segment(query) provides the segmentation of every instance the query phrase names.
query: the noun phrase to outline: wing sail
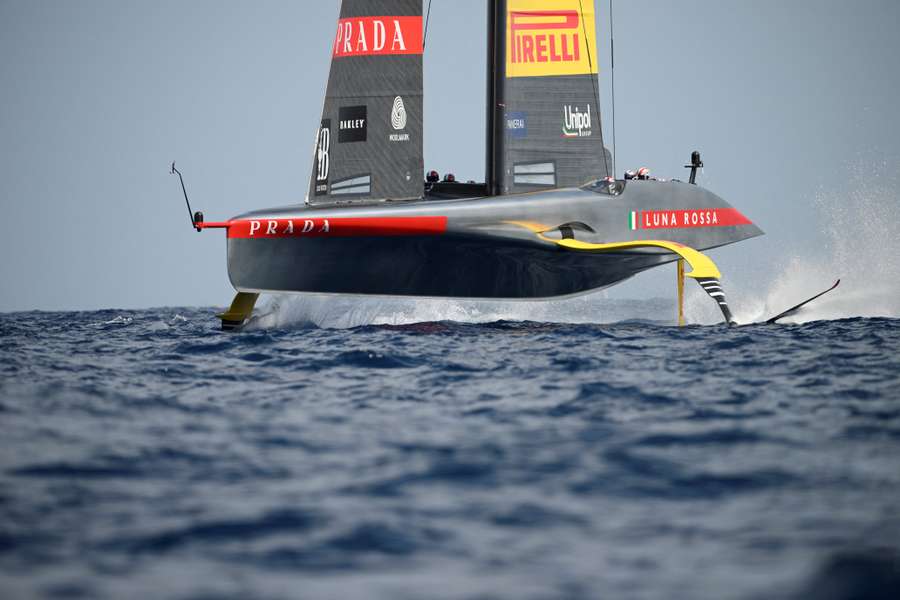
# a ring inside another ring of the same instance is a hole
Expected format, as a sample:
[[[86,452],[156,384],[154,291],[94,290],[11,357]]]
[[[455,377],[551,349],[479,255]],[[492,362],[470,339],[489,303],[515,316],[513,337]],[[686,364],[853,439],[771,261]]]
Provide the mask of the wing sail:
[[[491,168],[495,194],[502,195],[560,187],[574,187],[609,175],[611,168],[604,148],[599,105],[598,60],[594,0],[507,0],[498,4],[505,5],[505,14],[494,17],[495,38],[502,40],[500,56],[494,56],[494,83],[493,114],[488,117],[494,121]]]
[[[317,135],[307,202],[312,205],[342,203],[368,203],[381,200],[418,198],[422,195],[423,147],[422,4],[420,0],[343,0],[332,49],[332,60],[323,111]]]

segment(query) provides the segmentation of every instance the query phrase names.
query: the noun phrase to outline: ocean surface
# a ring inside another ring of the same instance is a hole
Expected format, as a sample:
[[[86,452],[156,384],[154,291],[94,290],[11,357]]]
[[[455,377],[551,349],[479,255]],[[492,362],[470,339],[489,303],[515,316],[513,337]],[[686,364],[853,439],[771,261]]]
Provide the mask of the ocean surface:
[[[208,309],[0,314],[0,598],[355,599],[851,599],[900,597],[900,319],[852,318],[779,325],[677,327],[640,316],[660,312],[651,304],[627,303],[637,313],[604,323],[555,323],[542,319],[459,318],[450,310],[442,318],[370,318],[363,308],[298,318],[275,300],[246,332],[224,334]]]

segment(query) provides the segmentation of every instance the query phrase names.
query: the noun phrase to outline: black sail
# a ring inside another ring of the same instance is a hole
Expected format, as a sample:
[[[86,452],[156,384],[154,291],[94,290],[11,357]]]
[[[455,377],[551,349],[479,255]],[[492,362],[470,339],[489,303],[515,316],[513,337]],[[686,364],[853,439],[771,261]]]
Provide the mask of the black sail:
[[[579,186],[591,180],[608,176],[611,170],[604,145],[601,128],[594,0],[494,0],[490,5],[489,26],[493,28],[494,43],[489,56],[489,111],[488,182],[493,194],[501,195],[553,188]]]
[[[421,197],[423,165],[423,60],[422,0],[343,0],[332,51],[332,61],[320,127],[317,135],[311,178],[307,200],[308,204],[362,203],[387,199],[408,199]]]

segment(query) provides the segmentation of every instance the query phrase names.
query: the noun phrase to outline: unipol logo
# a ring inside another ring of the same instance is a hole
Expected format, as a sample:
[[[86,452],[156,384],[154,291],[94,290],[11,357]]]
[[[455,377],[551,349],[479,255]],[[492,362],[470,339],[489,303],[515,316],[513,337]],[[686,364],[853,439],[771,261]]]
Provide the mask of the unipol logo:
[[[391,124],[393,129],[397,132],[401,132],[406,128],[407,122],[407,112],[402,97],[398,96],[394,99],[391,112]],[[409,133],[393,133],[389,135],[390,142],[404,142],[409,141],[410,137]]]
[[[577,106],[566,105],[564,108],[564,114],[563,137],[571,138],[580,137],[588,137],[592,135],[592,121],[590,105],[588,105],[586,111],[582,112]]]
[[[331,124],[330,119],[323,119],[317,138],[316,151],[316,176],[315,195],[322,195],[327,193],[327,186],[330,167]]]
[[[507,26],[507,77],[590,74],[596,72],[596,46],[594,16],[592,9],[587,12],[582,11],[584,6],[592,7],[594,2],[582,2],[578,0],[557,0],[553,2],[542,0],[509,0]],[[545,4],[548,10],[541,10]]]
[[[422,16],[376,16],[374,17],[354,17],[339,20],[333,48],[333,57],[341,57],[388,55],[423,54]]]

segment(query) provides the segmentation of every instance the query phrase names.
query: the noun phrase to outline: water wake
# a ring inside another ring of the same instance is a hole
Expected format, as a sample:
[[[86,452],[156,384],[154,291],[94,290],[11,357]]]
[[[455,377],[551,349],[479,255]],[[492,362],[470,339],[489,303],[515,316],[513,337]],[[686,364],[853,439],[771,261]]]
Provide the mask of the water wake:
[[[881,317],[900,318],[900,238],[896,234],[896,227],[900,220],[897,180],[886,177],[866,178],[860,175],[856,178],[857,184],[849,194],[831,190],[818,192],[815,203],[822,225],[817,245],[802,250],[769,271],[775,278],[751,283],[724,277],[738,322],[743,323],[761,322],[829,287],[837,278],[843,281],[837,290],[803,308],[799,313],[780,322],[787,323],[804,323],[812,321],[862,317]],[[705,324],[717,322],[721,317],[702,291],[690,289],[685,311],[691,322]]]
[[[674,301],[666,299],[634,300],[609,299],[604,291],[563,299],[527,301],[469,300],[464,299],[363,297],[312,295],[285,295],[273,296],[249,325],[250,328],[318,327],[327,328],[349,328],[370,325],[401,325],[426,322],[449,321],[468,323],[485,323],[501,321],[524,321],[566,323],[607,323],[634,320],[658,322],[674,314]]]

